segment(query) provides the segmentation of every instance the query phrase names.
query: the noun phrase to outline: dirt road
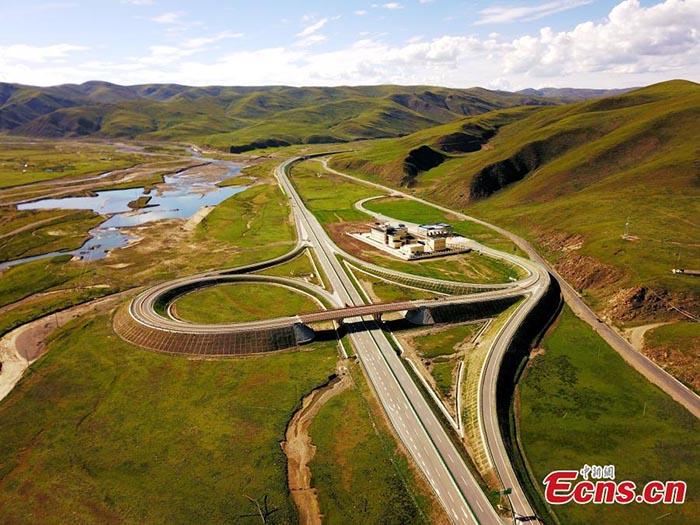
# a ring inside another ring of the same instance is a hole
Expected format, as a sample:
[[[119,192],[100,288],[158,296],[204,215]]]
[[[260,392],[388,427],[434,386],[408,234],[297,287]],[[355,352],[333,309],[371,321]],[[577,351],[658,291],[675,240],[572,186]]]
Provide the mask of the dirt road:
[[[19,381],[27,368],[45,353],[46,349],[45,340],[54,330],[70,321],[91,311],[97,313],[104,312],[110,309],[131,292],[127,291],[101,298],[43,317],[14,329],[0,339],[0,362],[2,366],[0,373],[0,402],[8,395]]]
[[[311,438],[308,431],[311,423],[322,407],[329,399],[347,389],[351,386],[351,379],[347,376],[338,376],[322,388],[316,389],[303,399],[302,406],[293,416],[287,428],[286,435],[286,440],[280,444],[288,460],[288,483],[291,494],[299,513],[299,524],[304,525],[320,525],[322,516],[318,502],[316,489],[311,487],[311,472],[308,464],[314,457],[316,448],[312,443]]]

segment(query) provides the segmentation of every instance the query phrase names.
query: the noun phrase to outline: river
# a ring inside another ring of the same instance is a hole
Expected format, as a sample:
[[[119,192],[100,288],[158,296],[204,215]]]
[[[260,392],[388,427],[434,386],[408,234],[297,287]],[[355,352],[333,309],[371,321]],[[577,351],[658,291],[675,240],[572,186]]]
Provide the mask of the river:
[[[164,177],[164,181],[149,192],[142,187],[129,189],[98,191],[95,196],[48,199],[22,203],[16,206],[18,210],[62,209],[67,210],[91,210],[107,217],[104,221],[89,231],[90,237],[80,248],[72,251],[58,251],[22,258],[0,263],[0,270],[31,261],[67,254],[89,261],[99,260],[107,256],[111,250],[126,246],[135,238],[130,232],[130,228],[154,221],[176,218],[187,219],[196,213],[202,206],[215,206],[227,198],[248,188],[248,186],[224,187],[217,186],[218,182],[238,176],[240,172],[240,166],[227,161],[201,158],[211,164],[224,165],[229,170],[215,181],[196,168]],[[132,210],[127,204],[143,196],[151,196],[148,207],[138,210]]]

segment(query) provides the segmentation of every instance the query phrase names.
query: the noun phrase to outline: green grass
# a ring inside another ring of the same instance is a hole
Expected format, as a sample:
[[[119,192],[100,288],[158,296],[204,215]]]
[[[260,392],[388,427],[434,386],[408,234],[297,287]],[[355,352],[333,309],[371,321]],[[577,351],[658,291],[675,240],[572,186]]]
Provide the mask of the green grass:
[[[255,182],[256,178],[241,176],[231,178],[225,179],[217,184],[217,186],[222,187],[237,187],[250,185]]]
[[[493,230],[472,221],[464,220],[458,220],[452,216],[425,204],[408,199],[400,198],[385,198],[367,202],[364,206],[369,210],[397,219],[418,224],[432,224],[442,222],[446,222],[453,226],[455,232],[468,238],[473,239],[485,245],[499,250],[524,255],[512,241]]]
[[[56,262],[61,260],[59,257],[36,261],[23,264],[10,268],[3,272],[0,277],[0,307],[20,300],[33,294],[59,286],[75,278],[84,277],[86,283],[90,278],[90,274],[86,272],[80,264],[67,262]]]
[[[368,216],[354,208],[355,202],[368,197],[380,195],[379,191],[347,180],[341,177],[325,173],[319,161],[306,161],[294,165],[290,173],[292,181],[307,207],[319,220],[323,224],[340,222],[363,221],[371,220]]]
[[[452,392],[453,380],[453,373],[457,365],[456,361],[448,360],[443,362],[433,361],[431,368],[431,374],[435,380],[438,391],[441,396],[445,398],[449,398]]]
[[[700,484],[700,472],[696,467],[700,462],[700,422],[684,409],[634,371],[586,325],[565,308],[557,325],[544,339],[544,354],[535,358],[520,387],[520,432],[524,450],[538,485],[549,472],[556,469],[579,469],[585,464],[615,464],[617,480],[632,480],[639,485],[651,480],[685,480],[689,488],[686,504],[678,506],[650,506],[637,504],[606,506],[569,504],[554,509],[561,523],[571,524],[610,523],[653,523],[658,516],[671,512],[662,522],[672,524],[692,524],[700,510],[700,498],[696,489]]]
[[[60,218],[66,214],[66,210],[29,210],[19,211],[9,208],[3,210],[2,216],[0,216],[0,235],[6,235],[16,230],[30,225],[40,221],[48,221]]]
[[[310,465],[313,486],[318,490],[320,509],[324,516],[324,523],[333,524],[357,523],[382,525],[428,523],[442,511],[429,495],[430,491],[412,471],[405,457],[399,453],[396,443],[386,427],[379,407],[369,405],[365,397],[371,395],[360,371],[355,369],[353,375],[359,383],[359,388],[348,390],[332,398],[323,406],[310,427],[310,434],[316,449],[316,454]]]
[[[293,260],[260,272],[261,275],[266,275],[288,277],[307,280],[317,285],[321,285],[320,276],[316,274],[316,271],[311,261],[309,252],[304,252]]]
[[[246,166],[241,169],[241,174],[251,177],[265,179],[271,179],[274,175],[274,170],[282,161],[278,158],[271,158],[271,159],[258,162]]]
[[[288,252],[293,247],[295,240],[295,232],[290,220],[290,211],[286,200],[277,185],[263,184],[248,189],[231,197],[220,204],[197,225],[197,239],[213,239],[236,247],[240,250],[235,260],[240,264],[268,259]]]
[[[268,523],[296,523],[296,512],[286,486],[286,459],[279,446],[288,422],[304,395],[327,380],[337,360],[335,341],[313,344],[305,351],[220,361],[197,361],[153,353],[129,346],[112,333],[107,316],[81,320],[64,327],[49,345],[49,351],[0,405],[0,504],[5,522],[60,524],[68,522],[83,523],[260,523],[255,507],[245,497],[268,498],[269,509],[275,509]]]
[[[20,141],[19,143],[6,138],[0,144],[0,188],[6,188],[25,184],[62,178],[72,179],[128,167],[143,162],[146,158],[137,154],[117,152],[115,148],[110,146],[72,142],[60,142],[44,141],[34,144]]]
[[[519,274],[518,270],[502,261],[473,252],[445,257],[413,261],[405,261],[396,259],[389,255],[365,252],[363,258],[377,265],[390,269],[424,277],[469,283],[501,283],[508,282],[510,277],[516,278]]]
[[[413,338],[416,350],[422,357],[430,359],[440,356],[450,355],[455,353],[455,346],[464,342],[470,341],[482,327],[484,323],[468,323],[438,331],[425,335],[417,336]]]
[[[104,217],[90,211],[69,211],[46,223],[42,223],[0,240],[0,262],[47,253],[64,250],[68,251],[78,249],[89,237],[88,231],[104,221]]]
[[[224,323],[245,322],[278,317],[291,316],[301,313],[313,312],[320,309],[319,305],[307,296],[284,287],[269,284],[257,283],[237,283],[235,284],[224,284],[205,288],[185,295],[175,301],[174,306],[179,317],[185,320],[196,323]]]
[[[104,288],[73,288],[53,294],[30,299],[25,302],[0,314],[0,337],[15,328],[39,318],[50,314],[115,292],[115,288],[108,287]]]
[[[685,383],[696,391],[700,393],[700,322],[681,322],[656,328],[646,333],[644,337],[644,352],[677,378]]]
[[[391,302],[411,300],[428,299],[437,295],[428,291],[420,290],[403,286],[369,275],[363,273],[357,272],[358,278],[363,286],[370,291],[382,302]]]
[[[152,197],[150,196],[142,196],[128,203],[129,208],[134,209],[138,209],[145,208],[149,203]]]

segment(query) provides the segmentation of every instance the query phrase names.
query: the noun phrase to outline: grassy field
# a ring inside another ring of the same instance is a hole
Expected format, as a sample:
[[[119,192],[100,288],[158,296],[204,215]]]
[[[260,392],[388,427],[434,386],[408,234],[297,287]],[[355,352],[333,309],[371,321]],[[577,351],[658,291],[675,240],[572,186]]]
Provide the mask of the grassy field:
[[[305,252],[291,261],[257,273],[262,275],[266,275],[288,277],[307,280],[318,285],[322,285],[319,275],[316,274],[316,270],[312,264],[309,252]]]
[[[440,358],[438,359],[434,360],[431,367],[431,374],[435,380],[438,392],[443,398],[449,398],[452,392],[453,382],[453,374],[457,365],[456,361]]]
[[[311,160],[295,164],[290,171],[291,179],[309,210],[313,212],[322,224],[341,222],[362,221],[372,220],[367,215],[355,209],[353,204],[360,200],[372,196],[381,195],[379,191],[328,173],[324,171],[320,162]]]
[[[238,283],[234,284],[226,284],[209,287],[187,294],[175,301],[174,306],[178,316],[187,321],[198,323],[228,323],[252,321],[277,317],[289,316],[316,311],[320,309],[319,305],[309,297],[286,288],[270,284],[256,283]]]
[[[229,178],[217,183],[217,186],[222,187],[238,187],[243,186],[250,185],[256,181],[253,177],[238,176],[233,178]]]
[[[644,353],[650,356],[674,376],[688,385],[696,391],[700,393],[700,323],[694,322],[681,322],[656,328],[646,333],[644,337]]]
[[[0,262],[61,250],[73,250],[78,248],[89,238],[88,231],[102,222],[104,218],[91,211],[67,211],[59,212],[52,210],[45,213],[33,213],[29,211],[17,212],[8,211],[3,218],[3,227],[8,233],[7,237],[0,238]]]
[[[376,297],[378,301],[387,302],[426,299],[438,296],[431,292],[403,286],[359,271],[354,271],[355,275],[365,290],[370,292],[370,296]]]
[[[97,288],[68,288],[61,290],[57,290],[48,294],[29,298],[14,306],[6,311],[0,311],[0,337],[15,328],[31,321],[50,314],[118,291],[114,288],[108,286]]]
[[[92,174],[97,175],[103,172],[124,168],[143,162],[145,158],[137,154],[117,152],[114,147],[103,145],[63,141],[59,142],[43,141],[39,143],[32,143],[5,138],[0,140],[0,189],[36,182],[64,178],[73,179]]]
[[[544,353],[533,360],[520,386],[520,431],[523,447],[537,484],[551,471],[557,469],[580,469],[584,464],[615,465],[617,480],[632,480],[639,485],[652,480],[685,480],[689,488],[686,504],[678,506],[651,506],[638,504],[606,506],[570,504],[553,509],[562,524],[619,523],[652,523],[663,514],[671,513],[658,522],[678,525],[694,522],[700,510],[700,472],[696,467],[700,462],[700,423],[685,410],[635,372],[586,325],[565,308],[557,325],[543,340]]]
[[[380,409],[374,400],[366,401],[371,394],[357,365],[353,364],[353,375],[358,386],[329,400],[316,417],[310,428],[310,434],[316,447],[316,454],[310,465],[312,476],[312,485],[317,488],[321,511],[324,515],[324,524],[344,524],[355,523],[383,525],[425,523],[448,523],[439,504],[430,495],[430,490],[422,480],[411,468],[390,434]]]
[[[295,232],[290,220],[290,211],[286,200],[276,184],[261,184],[231,197],[217,206],[197,227],[197,239],[211,239],[232,245],[239,249],[236,259],[240,264],[268,259],[281,255],[292,249],[295,241]]]
[[[49,352],[0,406],[0,505],[5,523],[185,523],[260,523],[255,506],[245,498],[267,499],[271,513],[267,523],[296,523],[296,511],[287,492],[285,458],[279,446],[288,421],[305,394],[326,381],[335,368],[336,342],[316,343],[303,351],[220,361],[196,361],[148,352],[129,346],[112,333],[107,316],[89,320],[80,320],[64,327],[51,343]]]
[[[430,359],[455,353],[455,346],[465,342],[470,341],[483,326],[483,323],[468,323],[437,331],[433,333],[413,337],[414,344],[416,350],[422,357]]]
[[[474,252],[439,258],[414,261],[405,261],[397,259],[391,256],[378,253],[365,254],[364,258],[373,263],[383,267],[415,275],[458,282],[473,283],[499,283],[508,282],[511,277],[515,278],[519,276],[519,271],[515,268],[500,261]]]
[[[84,284],[90,282],[91,272],[78,263],[64,262],[62,255],[51,259],[46,259],[22,264],[8,269],[0,276],[0,306],[4,306],[39,292],[45,291],[67,283],[74,279],[80,279]]]

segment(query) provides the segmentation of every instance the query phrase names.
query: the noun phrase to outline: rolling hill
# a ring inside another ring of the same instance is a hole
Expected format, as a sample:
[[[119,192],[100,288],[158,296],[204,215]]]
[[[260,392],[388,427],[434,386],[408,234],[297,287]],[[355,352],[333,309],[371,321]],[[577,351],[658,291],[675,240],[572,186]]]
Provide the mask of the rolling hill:
[[[360,139],[401,136],[429,127],[497,109],[526,105],[552,105],[560,102],[535,95],[490,91],[478,88],[460,90],[425,86],[381,86],[325,88],[321,87],[297,88],[280,86],[264,87],[191,87],[171,84],[155,85],[121,86],[104,82],[88,82],[80,85],[65,85],[43,88],[11,84],[0,84],[0,129],[16,134],[37,137],[68,137],[129,138],[188,141],[224,149],[233,146],[241,151],[265,145],[342,142]]]
[[[615,96],[557,107],[504,109],[427,129],[401,138],[380,141],[334,160],[334,167],[390,185],[411,187],[416,194],[487,219],[519,233],[533,242],[604,316],[622,323],[684,316],[673,308],[700,313],[700,283],[697,278],[671,274],[673,267],[700,268],[700,85],[685,81],[671,81]]]

